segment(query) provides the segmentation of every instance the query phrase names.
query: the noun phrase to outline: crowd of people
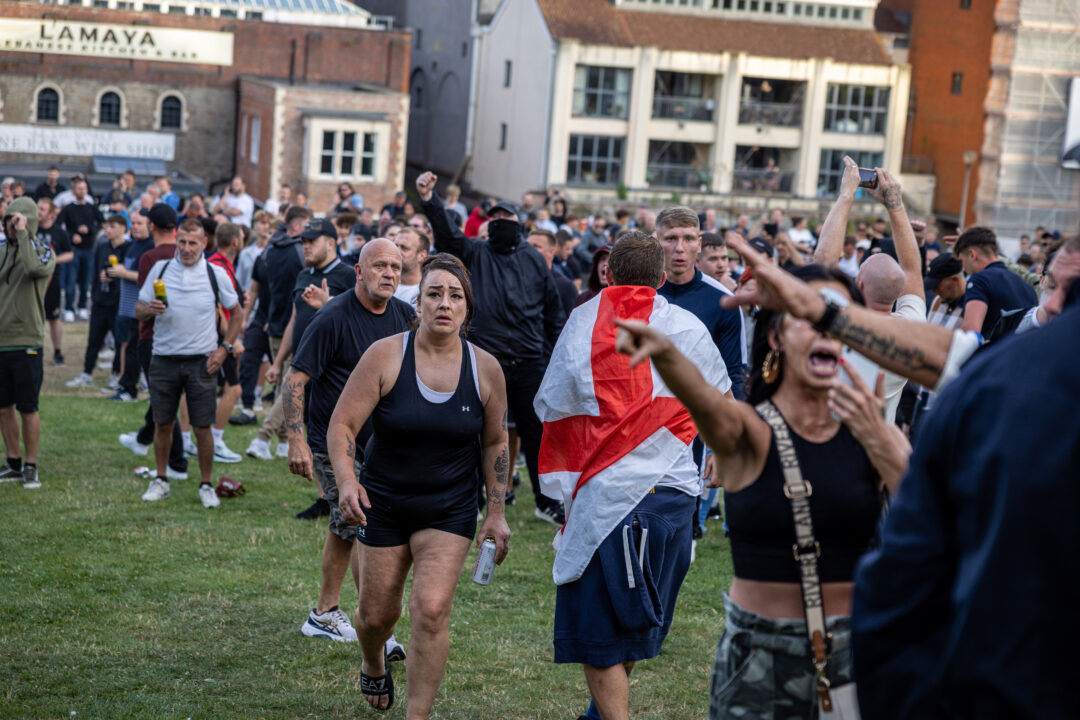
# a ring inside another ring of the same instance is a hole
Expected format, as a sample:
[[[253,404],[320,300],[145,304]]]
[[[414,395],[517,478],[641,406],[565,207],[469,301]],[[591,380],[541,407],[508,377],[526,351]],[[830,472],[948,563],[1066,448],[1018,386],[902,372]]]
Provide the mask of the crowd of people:
[[[227,426],[260,425],[245,454],[262,462],[286,457],[292,474],[316,481],[319,497],[298,519],[328,518],[317,603],[300,626],[304,635],[360,644],[362,694],[375,710],[396,702],[390,662],[406,658],[394,634],[411,570],[407,717],[428,718],[446,666],[453,595],[470,548],[492,540],[496,564],[507,559],[511,539],[504,508],[519,501],[518,456],[527,471],[535,518],[556,526],[554,661],[582,665],[591,696],[584,720],[627,719],[633,664],[658,655],[673,624],[676,600],[709,517],[722,517],[734,564],[710,688],[710,718],[818,717],[857,709],[872,718],[1075,716],[1080,709],[1064,690],[1064,652],[1077,638],[1069,603],[1077,592],[1051,590],[1077,544],[1071,520],[1080,437],[1074,408],[1080,385],[1073,358],[1080,322],[1080,238],[1038,228],[1008,257],[991,228],[974,227],[946,236],[932,219],[909,217],[898,180],[879,167],[874,188],[861,187],[858,166],[846,157],[838,198],[820,224],[776,210],[720,226],[715,208],[625,208],[586,215],[560,190],[464,205],[461,190],[426,172],[377,212],[346,182],[332,207],[314,209],[289,188],[258,204],[237,176],[217,197],[179,197],[166,176],[141,185],[130,170],[100,195],[78,174],[64,185],[55,166],[32,194],[17,178],[4,180],[0,200],[0,422],[7,456],[0,480],[41,488],[39,403],[47,326],[54,366],[64,366],[63,326],[88,321],[87,348],[70,388],[95,388],[95,370],[110,372],[102,391],[119,403],[150,395],[143,426],[118,440],[138,456],[154,455],[142,501],[163,502],[196,459],[201,505],[215,509],[233,487],[214,483],[214,464],[244,461],[225,441]],[[360,598],[352,621],[339,605],[341,587],[350,571]],[[859,191],[879,202],[882,215],[862,221],[850,215]],[[1061,614],[1023,602],[1021,586]],[[1003,629],[998,604],[1022,622]]]

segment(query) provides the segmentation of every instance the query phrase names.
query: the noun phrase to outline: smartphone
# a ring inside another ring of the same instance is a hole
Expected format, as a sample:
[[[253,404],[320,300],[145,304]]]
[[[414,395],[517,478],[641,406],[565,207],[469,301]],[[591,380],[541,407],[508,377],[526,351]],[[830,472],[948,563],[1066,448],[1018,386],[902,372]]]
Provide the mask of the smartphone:
[[[844,346],[841,357],[843,361],[840,378],[845,384],[855,387],[850,377],[850,373],[856,373],[871,392],[875,389],[880,366],[847,346]]]
[[[862,168],[858,168],[860,180],[859,187],[874,189],[878,186],[878,179],[876,170]]]

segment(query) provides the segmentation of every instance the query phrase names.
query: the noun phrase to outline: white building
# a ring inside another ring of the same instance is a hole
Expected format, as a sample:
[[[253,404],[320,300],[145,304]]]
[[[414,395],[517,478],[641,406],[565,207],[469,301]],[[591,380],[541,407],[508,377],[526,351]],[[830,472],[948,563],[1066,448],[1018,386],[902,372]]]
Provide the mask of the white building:
[[[727,195],[731,206],[760,207],[765,203],[810,209],[835,196],[845,152],[864,167],[880,166],[899,173],[909,88],[909,66],[894,63],[873,30],[874,0],[504,0],[488,25],[479,29],[470,102],[469,179],[475,189],[505,197],[548,186],[573,187],[573,198],[589,202],[622,197],[631,202],[667,201],[673,193],[694,194],[700,201]]]

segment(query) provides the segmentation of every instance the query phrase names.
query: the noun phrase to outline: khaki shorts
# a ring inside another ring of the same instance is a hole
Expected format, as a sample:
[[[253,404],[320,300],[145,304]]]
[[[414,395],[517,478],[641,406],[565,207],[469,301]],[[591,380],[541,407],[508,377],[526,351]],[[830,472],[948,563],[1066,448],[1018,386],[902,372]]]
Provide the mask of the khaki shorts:
[[[314,474],[323,492],[324,498],[330,505],[329,530],[342,539],[351,542],[356,539],[356,526],[348,524],[341,513],[338,503],[338,490],[332,465],[328,455],[323,453],[313,453],[313,464]],[[363,464],[357,459],[354,470],[359,479]]]

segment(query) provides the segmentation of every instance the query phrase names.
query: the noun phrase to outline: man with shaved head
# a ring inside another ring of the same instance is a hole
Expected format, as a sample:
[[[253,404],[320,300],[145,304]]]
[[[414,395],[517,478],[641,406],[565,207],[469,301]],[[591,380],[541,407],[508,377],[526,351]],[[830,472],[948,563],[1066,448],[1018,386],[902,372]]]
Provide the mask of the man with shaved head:
[[[873,311],[915,322],[925,322],[927,313],[922,276],[922,261],[915,232],[904,208],[900,184],[887,170],[876,168],[878,183],[876,188],[866,190],[885,206],[894,232],[894,243],[897,260],[885,252],[870,255],[860,266],[856,281],[865,298],[866,306]],[[858,167],[850,157],[844,156],[844,169],[839,196],[822,227],[821,238],[814,255],[815,261],[826,266],[837,266],[841,256],[849,212],[859,185]],[[906,378],[884,370],[885,416],[888,422],[894,421]]]
[[[351,567],[359,591],[359,580],[356,526],[347,524],[338,507],[338,491],[326,444],[326,432],[337,401],[360,357],[374,341],[408,330],[416,314],[411,305],[393,296],[401,279],[402,255],[394,243],[380,237],[364,245],[354,268],[355,285],[326,301],[313,317],[303,333],[282,386],[286,425],[289,435],[289,462],[291,472],[319,482],[324,501],[329,504],[329,529],[321,556],[322,577],[318,600],[301,628],[304,635],[342,641],[357,641],[357,635],[346,614],[339,609],[340,590],[347,570]],[[370,420],[357,438],[356,472],[359,477],[363,450],[371,433]],[[387,644],[390,660],[405,658],[402,647],[391,637]],[[306,435],[304,425],[305,385],[310,382]],[[324,230],[313,228],[303,234],[303,238]],[[312,285],[304,294],[318,292]],[[330,222],[314,220],[310,225]]]

